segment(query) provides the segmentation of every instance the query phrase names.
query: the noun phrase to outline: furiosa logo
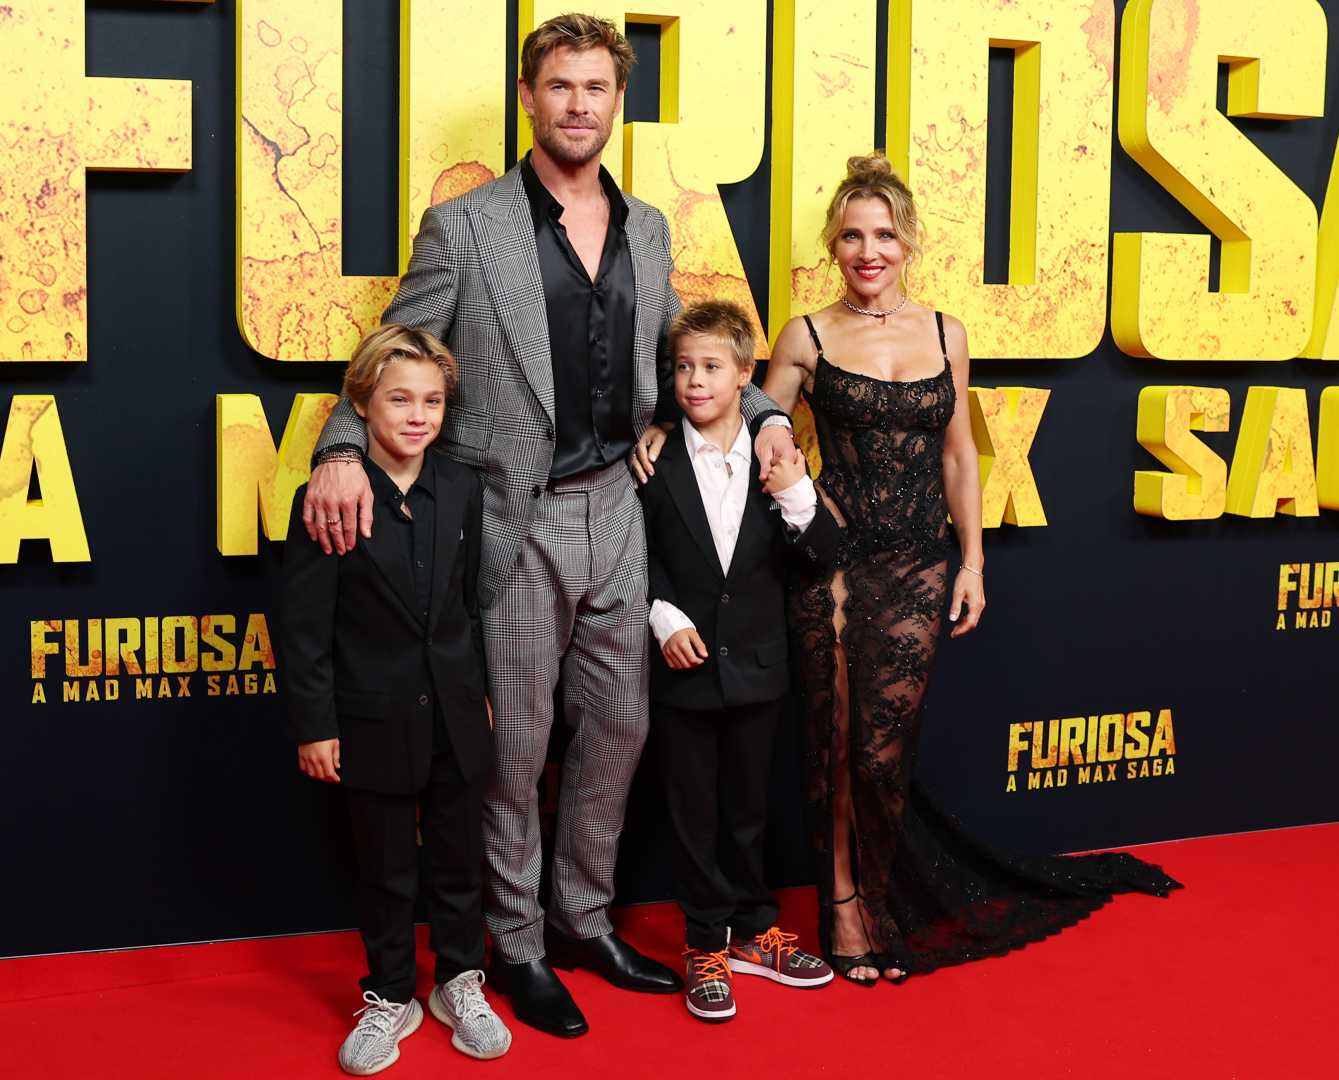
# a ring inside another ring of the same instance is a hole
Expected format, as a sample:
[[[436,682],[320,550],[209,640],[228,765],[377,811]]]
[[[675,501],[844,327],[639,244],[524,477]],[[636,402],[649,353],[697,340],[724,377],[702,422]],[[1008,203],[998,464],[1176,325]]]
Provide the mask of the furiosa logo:
[[[1010,724],[1006,792],[1020,791],[1020,773],[1025,790],[1033,791],[1075,785],[1096,784],[1174,775],[1176,746],[1172,710],[1167,707],[1156,712],[1142,710],[1121,714],[1101,714]]]
[[[1332,625],[1333,608],[1339,604],[1339,562],[1284,563],[1279,567],[1276,630],[1327,628]]]

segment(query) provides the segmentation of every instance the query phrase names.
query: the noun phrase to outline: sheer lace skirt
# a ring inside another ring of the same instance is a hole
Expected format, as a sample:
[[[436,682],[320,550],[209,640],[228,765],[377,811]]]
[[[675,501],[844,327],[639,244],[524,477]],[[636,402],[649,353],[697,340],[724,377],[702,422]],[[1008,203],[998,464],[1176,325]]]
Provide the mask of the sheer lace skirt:
[[[821,946],[831,956],[834,802],[851,804],[851,869],[887,965],[915,973],[1003,952],[1039,939],[1076,922],[1120,891],[1139,891],[1164,896],[1179,885],[1156,868],[1122,853],[1072,857],[1019,857],[996,852],[968,836],[955,819],[938,811],[913,781],[922,702],[940,631],[946,591],[947,562],[930,563],[904,552],[889,551],[858,558],[826,579],[794,583],[789,600],[791,630],[804,710],[808,822],[817,859]]]

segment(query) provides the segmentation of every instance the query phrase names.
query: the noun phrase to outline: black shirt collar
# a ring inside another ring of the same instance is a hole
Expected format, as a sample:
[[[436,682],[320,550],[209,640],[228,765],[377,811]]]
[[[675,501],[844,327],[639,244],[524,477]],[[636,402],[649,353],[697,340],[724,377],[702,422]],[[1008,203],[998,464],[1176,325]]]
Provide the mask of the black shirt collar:
[[[389,476],[370,456],[364,455],[364,467],[375,496],[379,500],[397,507],[404,500],[396,484]],[[411,487],[411,491],[416,488],[430,497],[435,498],[435,472],[431,458],[426,453],[423,465],[417,478]]]
[[[536,229],[547,219],[557,223],[564,209],[544,185],[534,170],[529,152],[521,163],[522,179],[531,207]],[[612,223],[623,229],[629,212],[628,204],[608,170],[601,166],[599,172],[600,182],[609,203]]]

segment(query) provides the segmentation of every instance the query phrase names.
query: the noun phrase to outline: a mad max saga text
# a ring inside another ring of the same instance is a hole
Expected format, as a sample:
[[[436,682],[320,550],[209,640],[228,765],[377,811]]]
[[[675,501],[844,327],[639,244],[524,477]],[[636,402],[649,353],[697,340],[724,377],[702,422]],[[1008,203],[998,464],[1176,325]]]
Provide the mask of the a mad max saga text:
[[[244,615],[225,614],[34,620],[30,622],[32,703],[41,705],[50,699],[68,703],[276,694],[275,656],[266,616],[260,612]],[[59,687],[47,683],[58,678]]]
[[[1033,791],[1175,775],[1176,746],[1172,710],[1164,707],[1156,712],[1145,710],[1013,723],[1009,729],[1006,792]]]

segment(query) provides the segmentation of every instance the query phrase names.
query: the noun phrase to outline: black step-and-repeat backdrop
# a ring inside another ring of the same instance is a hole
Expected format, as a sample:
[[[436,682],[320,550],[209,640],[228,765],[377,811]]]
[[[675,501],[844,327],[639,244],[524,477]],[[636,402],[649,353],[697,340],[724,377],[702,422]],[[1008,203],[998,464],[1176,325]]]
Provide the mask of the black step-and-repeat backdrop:
[[[1316,0],[1083,0],[851,0],[653,0],[630,14],[604,0],[589,7],[625,23],[640,59],[607,161],[622,185],[668,213],[683,296],[727,295],[750,305],[772,338],[789,316],[832,301],[840,288],[816,237],[846,156],[883,146],[917,192],[928,234],[912,292],[965,320],[973,348],[971,414],[983,465],[989,609],[978,633],[943,646],[929,695],[918,772],[943,805],[990,842],[1025,851],[1069,850],[1338,819],[1339,738],[1333,684],[1339,598],[1339,179],[1333,170],[1339,124],[1338,51]],[[12,0],[0,5],[0,625],[0,805],[5,859],[0,955],[322,929],[352,924],[339,792],[301,778],[281,729],[285,659],[272,646],[286,513],[351,347],[391,296],[422,208],[499,175],[528,144],[513,89],[519,37],[567,4],[452,0]],[[622,900],[665,895],[663,827],[653,785],[639,780],[621,855]],[[770,861],[777,884],[809,879],[799,803],[798,733],[791,726],[777,768]]]

